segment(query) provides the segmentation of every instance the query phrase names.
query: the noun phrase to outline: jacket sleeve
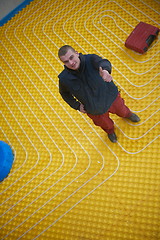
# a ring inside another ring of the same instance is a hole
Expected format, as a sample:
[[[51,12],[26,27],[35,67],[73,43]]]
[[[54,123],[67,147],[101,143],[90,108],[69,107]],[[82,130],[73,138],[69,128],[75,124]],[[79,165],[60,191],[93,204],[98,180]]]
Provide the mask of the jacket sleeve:
[[[103,59],[99,56],[95,54],[92,54],[91,59],[91,61],[95,69],[99,70],[99,67],[102,67],[103,70],[107,70],[111,75],[112,67],[110,61],[106,59]]]
[[[59,92],[61,95],[64,101],[71,107],[76,110],[80,110],[80,102],[76,100],[76,99],[69,91],[64,84],[61,83],[61,81],[59,81]]]

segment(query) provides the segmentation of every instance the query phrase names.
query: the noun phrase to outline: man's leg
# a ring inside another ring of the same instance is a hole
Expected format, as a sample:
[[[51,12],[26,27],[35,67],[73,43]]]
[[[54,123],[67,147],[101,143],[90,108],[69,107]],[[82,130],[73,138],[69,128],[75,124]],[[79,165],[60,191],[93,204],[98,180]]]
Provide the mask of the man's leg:
[[[128,118],[130,117],[132,113],[129,108],[125,105],[124,99],[121,98],[120,94],[118,94],[117,98],[115,100],[112,104],[110,108],[109,107],[109,112],[110,112],[124,118]]]
[[[109,112],[105,112],[107,113],[101,115],[97,115],[87,114],[93,121],[95,125],[100,127],[107,133],[110,140],[110,141],[115,142],[117,142],[117,138],[114,132],[114,124],[113,120],[109,118]]]
[[[128,107],[126,106],[123,97],[122,99],[119,93],[116,99],[111,106],[109,110],[109,112],[114,113],[119,116],[121,117],[130,119],[133,122],[139,122],[140,120],[140,119],[136,114],[132,113]]]
[[[129,108],[125,105],[124,99],[122,99],[120,95],[119,93],[117,97],[109,109],[105,114],[99,115],[95,115],[87,114],[93,121],[95,125],[99,126],[107,133],[110,140],[110,141],[115,142],[117,142],[117,138],[114,132],[114,124],[113,120],[109,118],[109,112],[112,113],[113,113],[121,117],[130,119],[131,121],[136,122],[140,121],[139,117],[135,114],[131,112]]]

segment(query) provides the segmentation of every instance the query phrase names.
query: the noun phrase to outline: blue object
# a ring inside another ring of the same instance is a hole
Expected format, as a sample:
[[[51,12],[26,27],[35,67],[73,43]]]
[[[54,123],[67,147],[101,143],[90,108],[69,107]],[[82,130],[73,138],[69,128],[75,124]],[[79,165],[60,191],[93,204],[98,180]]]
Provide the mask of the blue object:
[[[0,20],[0,26],[2,26],[6,23],[13,17],[14,17],[15,13],[16,14],[24,8],[27,6],[25,5],[27,5],[32,1],[34,0],[25,0],[14,9],[3,18]]]
[[[12,166],[14,159],[14,155],[10,146],[6,143],[2,141],[0,141],[0,181],[1,181],[8,176],[9,173],[12,167]]]

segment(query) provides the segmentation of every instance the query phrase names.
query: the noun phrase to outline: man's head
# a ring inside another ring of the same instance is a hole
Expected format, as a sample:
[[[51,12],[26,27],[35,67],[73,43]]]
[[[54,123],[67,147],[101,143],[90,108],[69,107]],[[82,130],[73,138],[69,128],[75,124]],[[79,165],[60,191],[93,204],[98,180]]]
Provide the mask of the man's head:
[[[58,52],[58,55],[60,59],[64,64],[64,65],[70,69],[75,70],[76,70],[80,67],[80,63],[79,54],[75,49],[68,45],[65,45],[61,47]]]

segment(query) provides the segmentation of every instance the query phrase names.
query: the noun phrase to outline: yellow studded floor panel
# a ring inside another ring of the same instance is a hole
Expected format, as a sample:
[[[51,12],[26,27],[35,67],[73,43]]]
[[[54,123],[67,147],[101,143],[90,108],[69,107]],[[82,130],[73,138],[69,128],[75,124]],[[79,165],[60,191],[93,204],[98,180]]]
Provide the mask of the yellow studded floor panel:
[[[147,52],[142,55],[126,48],[124,43],[128,35],[140,21],[159,26],[160,13],[160,2],[156,0],[79,0],[62,0],[35,0],[16,15],[1,28],[1,84],[0,88],[1,98],[1,126],[0,139],[11,145],[15,155],[13,167],[8,177],[0,185],[0,239],[11,240],[31,240],[35,239],[46,240],[160,240],[160,193],[159,108],[160,104],[159,99],[159,52],[160,48],[159,39],[155,40]],[[118,137],[118,143],[114,144],[109,141],[105,133],[100,128],[96,127],[86,115],[72,109],[62,100],[58,90],[58,75],[64,67],[57,57],[57,50],[64,44],[72,45],[78,51],[84,53],[94,53],[110,60],[113,66],[112,76],[131,110],[139,115],[142,120],[138,123],[133,123],[112,115],[116,127],[115,131]]]

